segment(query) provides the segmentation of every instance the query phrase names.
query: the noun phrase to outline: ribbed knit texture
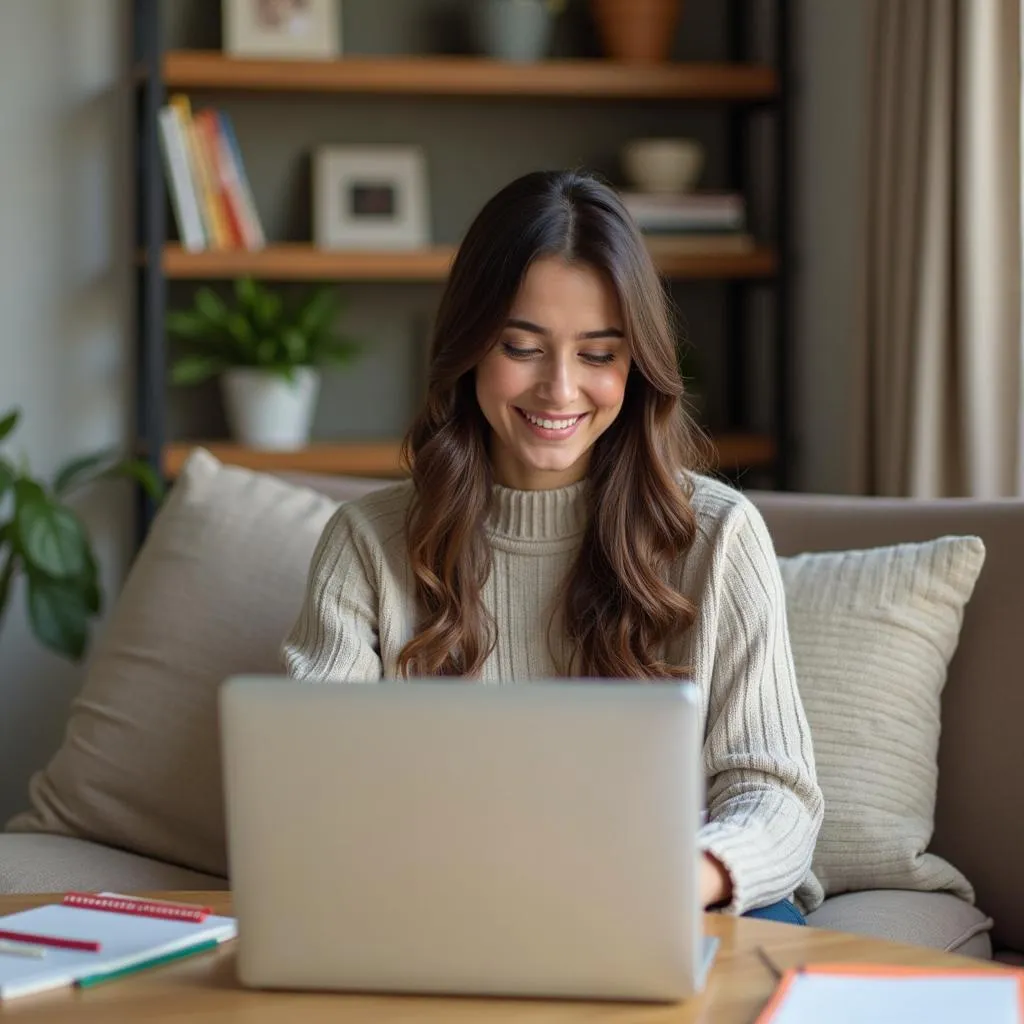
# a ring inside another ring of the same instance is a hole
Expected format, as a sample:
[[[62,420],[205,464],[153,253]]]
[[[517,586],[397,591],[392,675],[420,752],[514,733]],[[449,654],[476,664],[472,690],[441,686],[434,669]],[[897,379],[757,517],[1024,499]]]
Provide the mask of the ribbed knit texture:
[[[696,476],[693,498],[699,533],[687,557],[673,568],[673,583],[699,610],[694,626],[670,645],[666,653],[671,662],[690,666],[700,694],[705,730],[703,767],[708,783],[708,818],[699,835],[699,846],[719,859],[730,873],[734,893],[728,911],[738,913],[794,895],[807,912],[821,903],[823,891],[809,871],[824,803],[816,781],[810,732],[798,695],[787,627],[785,598],[774,548],[759,512],[741,493],[711,478]],[[341,506],[328,525],[313,556],[305,603],[282,652],[286,670],[297,679],[321,682],[370,682],[397,676],[397,657],[416,627],[414,585],[405,547],[404,522],[413,487],[405,482]],[[496,510],[488,529],[494,562],[482,598],[498,625],[496,646],[482,669],[483,683],[551,679],[568,660],[569,647],[559,628],[558,594],[580,545],[586,521],[584,482],[557,490],[524,492],[495,487]]]

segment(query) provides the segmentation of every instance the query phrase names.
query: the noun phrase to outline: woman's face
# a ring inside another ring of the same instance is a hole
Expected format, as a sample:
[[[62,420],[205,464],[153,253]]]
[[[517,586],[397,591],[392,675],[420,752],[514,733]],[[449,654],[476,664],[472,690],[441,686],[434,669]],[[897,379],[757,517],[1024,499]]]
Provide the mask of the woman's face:
[[[613,423],[623,404],[630,361],[617,294],[602,274],[586,264],[568,264],[556,256],[536,261],[529,269],[497,341],[476,369],[476,391],[479,405],[492,430],[490,453],[496,481],[511,488],[530,490],[552,489],[573,483],[586,476],[591,450],[598,437]]]

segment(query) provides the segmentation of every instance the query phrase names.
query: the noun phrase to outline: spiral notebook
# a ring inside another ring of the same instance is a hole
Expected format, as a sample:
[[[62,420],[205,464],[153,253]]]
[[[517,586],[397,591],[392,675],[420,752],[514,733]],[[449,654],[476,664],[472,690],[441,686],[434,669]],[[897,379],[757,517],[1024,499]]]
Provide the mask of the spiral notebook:
[[[234,938],[237,934],[236,919],[211,914],[196,922],[97,910],[54,903],[0,917],[0,933],[6,932],[99,943],[100,951],[92,952],[49,947],[39,959],[0,953],[0,1000],[7,1000],[57,988],[96,982],[137,969],[208,949]],[[118,897],[113,892],[102,896]]]

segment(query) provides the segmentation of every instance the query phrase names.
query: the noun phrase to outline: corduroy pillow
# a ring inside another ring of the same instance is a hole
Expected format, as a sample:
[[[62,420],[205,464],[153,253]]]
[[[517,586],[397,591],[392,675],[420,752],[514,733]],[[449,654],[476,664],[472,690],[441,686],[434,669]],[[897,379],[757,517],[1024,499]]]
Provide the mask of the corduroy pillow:
[[[199,449],[190,456],[137,557],[72,709],[61,748],[30,785],[31,809],[10,821],[8,831],[56,833],[92,840],[221,877],[227,873],[216,705],[217,689],[226,676],[241,673],[280,673],[279,648],[300,609],[311,555],[337,500],[269,475],[221,465],[211,454]],[[381,484],[352,481],[349,498]]]
[[[825,815],[811,868],[828,895],[868,889],[948,890],[972,901],[973,887],[955,867],[927,851],[933,832],[938,773],[937,756],[940,732],[940,702],[949,664],[957,645],[964,611],[984,562],[985,548],[978,537],[943,537],[927,543],[780,558],[797,679],[814,742],[818,779],[825,797]]]

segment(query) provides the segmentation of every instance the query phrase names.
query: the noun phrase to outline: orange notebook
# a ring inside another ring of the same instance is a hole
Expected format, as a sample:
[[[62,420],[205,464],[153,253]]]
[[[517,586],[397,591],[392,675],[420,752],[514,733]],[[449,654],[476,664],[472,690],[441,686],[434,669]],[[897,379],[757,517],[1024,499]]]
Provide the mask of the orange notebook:
[[[1005,969],[977,969],[949,970],[880,965],[838,964],[810,966],[785,972],[772,999],[757,1019],[756,1024],[810,1024],[817,1021],[832,1024],[905,1024],[920,1021],[930,1024],[1024,1024],[1024,971]]]

